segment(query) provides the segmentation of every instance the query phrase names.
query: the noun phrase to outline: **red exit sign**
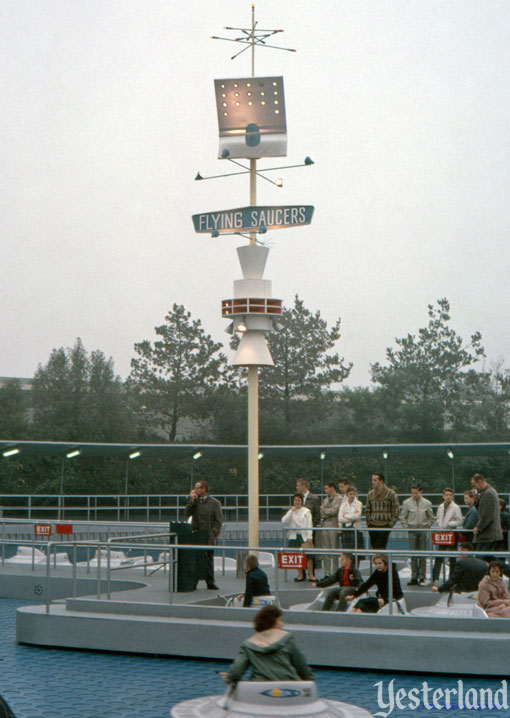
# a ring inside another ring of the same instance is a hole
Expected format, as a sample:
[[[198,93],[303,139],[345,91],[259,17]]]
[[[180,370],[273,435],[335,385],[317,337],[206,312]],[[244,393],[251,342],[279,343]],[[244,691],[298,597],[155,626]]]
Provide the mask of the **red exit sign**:
[[[35,536],[51,536],[52,532],[52,527],[51,525],[39,524],[35,524],[34,527],[34,532]]]
[[[284,569],[306,569],[306,557],[305,553],[289,552],[284,552],[279,554],[278,555],[278,560],[279,568]]]
[[[432,541],[433,545],[448,545],[450,546],[455,545],[455,532],[432,532]]]

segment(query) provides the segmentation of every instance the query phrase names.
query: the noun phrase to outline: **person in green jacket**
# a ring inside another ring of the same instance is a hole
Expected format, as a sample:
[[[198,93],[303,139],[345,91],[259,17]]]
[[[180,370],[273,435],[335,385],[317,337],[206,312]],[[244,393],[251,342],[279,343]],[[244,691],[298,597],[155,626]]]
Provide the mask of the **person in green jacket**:
[[[313,673],[307,663],[306,659],[298,647],[291,633],[283,630],[282,612],[276,605],[268,605],[259,610],[255,616],[254,621],[255,634],[243,642],[238,654],[229,671],[221,674],[225,683],[236,683],[240,680],[247,669],[251,668],[250,681],[313,680]]]

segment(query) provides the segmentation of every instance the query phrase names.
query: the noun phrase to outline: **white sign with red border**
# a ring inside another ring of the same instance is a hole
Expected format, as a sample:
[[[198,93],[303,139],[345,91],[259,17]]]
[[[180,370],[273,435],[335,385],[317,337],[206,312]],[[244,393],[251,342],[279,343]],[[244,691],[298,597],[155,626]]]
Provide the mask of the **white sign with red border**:
[[[301,552],[284,552],[279,554],[278,555],[278,560],[279,568],[284,569],[306,569],[306,557],[305,553]]]
[[[35,536],[51,536],[52,532],[52,527],[51,525],[43,524],[35,524],[34,527],[34,532]]]
[[[432,544],[436,545],[455,546],[455,532],[432,532]]]

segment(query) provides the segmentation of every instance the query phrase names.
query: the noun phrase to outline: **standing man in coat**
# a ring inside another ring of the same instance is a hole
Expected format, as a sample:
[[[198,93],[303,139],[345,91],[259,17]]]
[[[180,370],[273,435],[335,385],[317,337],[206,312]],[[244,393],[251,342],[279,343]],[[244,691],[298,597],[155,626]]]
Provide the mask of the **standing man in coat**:
[[[482,474],[476,473],[471,478],[471,482],[474,489],[476,489],[478,497],[478,521],[473,529],[475,548],[478,550],[488,551],[495,550],[502,538],[501,519],[498,496],[495,490],[486,480]]]
[[[369,531],[371,548],[380,550],[386,548],[391,529],[399,518],[400,508],[398,498],[395,491],[385,485],[385,478],[383,474],[377,473],[373,473],[371,479],[373,488],[369,492],[367,496],[366,513],[365,511],[367,528],[380,529],[386,528],[389,530],[383,531]]]
[[[308,479],[300,478],[296,478],[296,492],[303,494],[303,506],[309,509],[312,515],[312,525],[315,527],[320,525],[320,509],[321,505],[320,498],[310,492]]]
[[[194,529],[199,530],[206,531],[208,535],[207,545],[216,545],[218,537],[221,531],[223,520],[222,510],[220,502],[216,499],[210,496],[207,482],[202,480],[196,482],[194,489],[195,496],[191,495],[188,503],[186,507],[186,515],[192,517],[192,525]],[[213,590],[218,590],[214,578],[214,551],[206,551],[206,579],[207,588]]]
[[[411,529],[428,529],[434,524],[434,518],[431,502],[422,496],[422,487],[416,484],[411,489],[411,497],[407,499],[403,502],[400,518],[403,527],[409,529],[408,534],[409,548],[414,551],[423,551],[427,549],[427,532],[423,530],[421,531],[414,531]],[[407,585],[420,585],[424,583],[426,579],[426,558],[411,557],[411,579]]]
[[[316,532],[316,546],[321,548],[330,549],[338,549],[338,515],[342,499],[336,490],[336,486],[332,481],[325,484],[324,490],[327,496],[322,503],[320,508],[321,528],[335,528],[329,532],[324,530]],[[324,554],[322,558],[326,576],[331,576],[338,570],[338,556]]]

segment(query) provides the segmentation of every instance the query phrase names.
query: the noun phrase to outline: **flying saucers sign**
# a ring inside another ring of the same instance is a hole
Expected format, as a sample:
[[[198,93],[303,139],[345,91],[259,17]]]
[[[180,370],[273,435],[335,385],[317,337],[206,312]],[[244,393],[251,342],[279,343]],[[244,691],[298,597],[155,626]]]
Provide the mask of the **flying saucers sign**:
[[[230,234],[238,232],[256,232],[307,225],[311,223],[314,207],[309,205],[298,205],[294,206],[252,206],[193,215],[192,217],[196,233]]]

